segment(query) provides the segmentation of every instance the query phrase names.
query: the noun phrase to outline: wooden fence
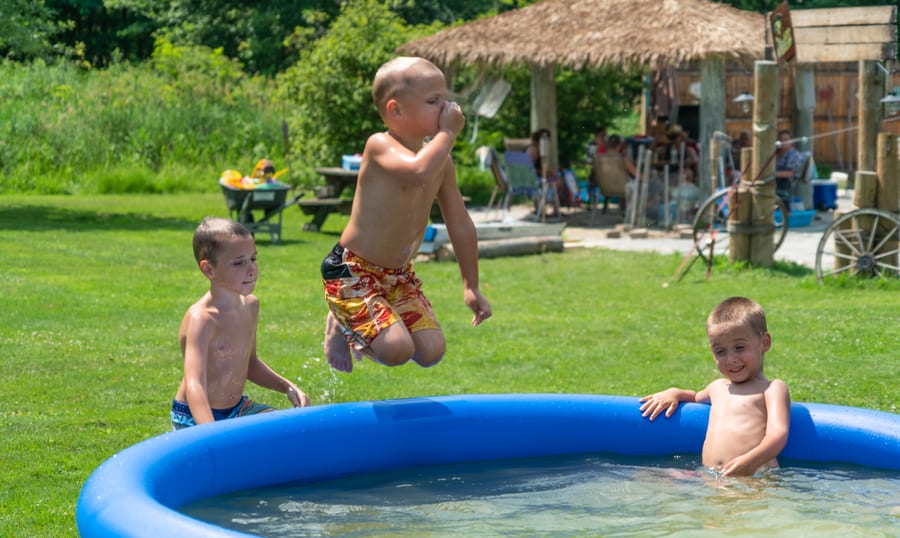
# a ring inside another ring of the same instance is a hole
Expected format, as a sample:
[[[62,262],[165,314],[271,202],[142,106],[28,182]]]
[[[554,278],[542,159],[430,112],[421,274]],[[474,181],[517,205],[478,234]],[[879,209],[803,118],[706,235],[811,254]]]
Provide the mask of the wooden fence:
[[[857,154],[857,122],[858,110],[857,95],[859,83],[857,62],[817,64],[813,68],[816,97],[813,125],[813,154],[817,163],[830,165],[834,170],[853,170]],[[744,113],[741,104],[733,101],[742,92],[753,92],[753,72],[738,65],[729,65],[726,71],[726,117],[725,126],[727,134],[735,138],[741,130],[752,128],[752,109]],[[794,93],[793,72],[790,66],[780,66],[778,129],[792,129],[794,110]],[[700,71],[698,66],[692,65],[678,69],[676,76],[679,104],[683,106],[699,105],[699,98],[691,93],[691,86],[700,82]],[[900,75],[894,74],[886,85],[889,90],[897,87],[900,92]],[[890,107],[886,107],[885,118],[891,115]]]

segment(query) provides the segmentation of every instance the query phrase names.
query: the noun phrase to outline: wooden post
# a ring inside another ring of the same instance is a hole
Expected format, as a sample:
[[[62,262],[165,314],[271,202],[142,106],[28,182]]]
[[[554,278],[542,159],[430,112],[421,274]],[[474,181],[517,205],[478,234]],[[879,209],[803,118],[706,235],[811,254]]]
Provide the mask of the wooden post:
[[[792,129],[794,137],[812,137],[814,133],[814,114],[816,106],[816,97],[813,64],[802,64],[796,63],[794,67],[794,111]],[[795,148],[799,151],[813,151],[813,142],[809,140],[795,142]],[[812,205],[810,200],[808,205]]]
[[[857,151],[857,170],[876,170],[876,140],[878,129],[882,119],[880,99],[884,96],[884,79],[875,61],[864,60],[859,62],[858,82],[859,86],[858,107],[859,127]]]
[[[876,207],[877,199],[878,178],[875,172],[864,170],[858,170],[855,175],[854,202],[855,207],[860,208],[872,208]]]
[[[641,104],[640,111],[640,132],[645,133],[650,133],[650,124],[648,110],[649,106],[650,84],[651,75],[647,74],[642,77],[641,94],[640,100]]]
[[[717,172],[718,168],[718,159],[721,149],[722,142],[718,137],[713,137],[709,143],[709,164],[710,176],[710,195],[713,195],[718,189],[718,176]]]
[[[753,157],[753,150],[752,146],[750,147],[741,148],[739,169],[743,172],[743,170],[751,165]],[[750,172],[748,169],[748,175]]]
[[[750,207],[736,212],[742,216],[741,227],[728,235],[731,239],[731,261],[748,261],[753,265],[768,267],[772,266],[774,255],[774,216],[775,180],[763,181],[773,176],[775,171],[774,160],[775,142],[777,137],[778,63],[771,61],[756,61],[754,68],[754,90],[753,147],[755,148],[749,181],[750,195]],[[742,252],[740,240],[735,238],[743,233],[750,233],[748,250]],[[748,205],[741,199],[740,205]]]
[[[898,159],[897,136],[881,132],[878,136],[877,153],[877,196],[876,205],[879,210],[889,212],[895,215],[900,211],[900,163]],[[879,251],[884,253],[897,252],[900,241],[895,237],[889,237]],[[879,227],[879,240],[888,235],[891,231],[892,226],[883,222]],[[893,266],[898,266],[898,257],[896,253],[889,259],[882,259],[883,262]]]
[[[897,136],[886,133],[879,133],[877,141],[877,209],[897,213],[900,209],[900,163],[898,159]]]
[[[548,167],[554,175],[559,168],[558,153],[558,128],[557,124],[555,70],[553,66],[541,66],[533,65],[531,75],[531,132],[536,131],[541,128],[549,128],[551,135],[549,153]],[[553,106],[548,106],[551,102]]]
[[[702,179],[706,177],[715,178],[716,174],[719,153],[713,151],[711,144],[705,143],[714,139],[713,134],[718,131],[725,133],[725,62],[723,58],[710,56],[701,59],[700,64],[701,86],[699,132],[694,134],[700,142],[699,168],[697,178],[701,179],[698,185],[702,187]],[[713,180],[712,192],[715,192],[715,180]]]
[[[796,149],[800,151],[813,151],[812,137],[814,133],[814,113],[816,105],[816,97],[813,64],[794,64],[794,110],[792,130],[795,138],[807,137],[807,140],[795,143]],[[802,181],[795,184],[794,191],[802,200],[805,209],[812,209],[814,204],[813,197],[813,184],[807,181]]]
[[[856,180],[856,191],[860,191],[861,195],[855,195],[855,202],[858,208],[872,208],[876,207],[877,201],[877,189],[878,179],[875,172],[867,171],[857,171],[855,176]],[[856,219],[861,230],[866,231],[871,231],[874,225],[875,217],[868,215],[859,215]],[[865,248],[868,245],[856,245],[858,249]],[[851,243],[856,243],[856,239],[850,239]]]
[[[742,182],[729,201],[729,209],[727,226],[729,233],[729,260],[732,264],[737,261],[744,261],[750,259],[751,239],[750,230],[751,212],[753,202],[749,185]]]

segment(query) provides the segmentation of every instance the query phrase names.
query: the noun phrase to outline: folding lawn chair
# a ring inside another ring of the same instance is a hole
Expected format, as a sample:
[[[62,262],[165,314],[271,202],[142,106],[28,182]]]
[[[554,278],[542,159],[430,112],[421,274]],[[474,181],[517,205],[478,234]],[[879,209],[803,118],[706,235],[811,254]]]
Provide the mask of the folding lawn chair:
[[[540,183],[540,179],[537,175],[534,168],[534,164],[530,156],[526,152],[509,150],[504,152],[505,174],[508,184],[503,204],[504,211],[508,211],[511,198],[517,195],[526,195],[532,200],[541,188]]]

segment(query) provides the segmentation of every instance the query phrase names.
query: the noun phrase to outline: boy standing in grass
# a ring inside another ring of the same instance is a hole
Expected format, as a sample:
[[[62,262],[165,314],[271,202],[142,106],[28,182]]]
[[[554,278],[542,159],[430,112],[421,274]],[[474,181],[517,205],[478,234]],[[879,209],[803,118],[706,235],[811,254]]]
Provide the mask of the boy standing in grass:
[[[309,398],[295,384],[276,373],[256,355],[256,337],[260,303],[253,293],[258,276],[257,253],[253,237],[242,224],[228,219],[207,217],[200,224],[193,235],[193,251],[200,269],[210,282],[210,290],[187,310],[180,327],[179,339],[184,361],[184,375],[172,404],[171,419],[175,429],[241,416],[274,411],[271,407],[251,401],[243,393],[247,379],[262,387],[286,393],[294,408],[309,405]]]
[[[432,204],[437,198],[463,279],[464,302],[474,313],[473,326],[492,316],[490,305],[479,289],[476,231],[462,200],[450,151],[465,121],[458,104],[446,100],[447,90],[444,74],[432,63],[421,58],[398,57],[382,65],[376,73],[372,89],[373,99],[388,130],[369,136],[363,152],[350,218],[339,240],[321,266],[326,301],[330,310],[326,321],[325,353],[330,365],[339,371],[352,372],[351,348],[358,361],[362,353],[384,365],[397,366],[411,359],[422,366],[430,366],[442,359],[446,342],[431,306],[421,290],[421,283],[414,271],[413,260],[424,237]]]
[[[673,414],[680,402],[698,402],[710,404],[709,420],[702,452],[703,465],[718,471],[723,475],[749,476],[761,468],[778,467],[777,457],[787,442],[790,417],[790,396],[786,384],[780,380],[768,380],[763,372],[763,357],[771,346],[771,337],[767,330],[765,313],[761,306],[748,298],[732,297],[719,304],[708,317],[706,327],[710,347],[719,370],[726,377],[715,380],[699,392],[675,388],[640,398],[642,415],[652,421],[664,411],[667,418]]]

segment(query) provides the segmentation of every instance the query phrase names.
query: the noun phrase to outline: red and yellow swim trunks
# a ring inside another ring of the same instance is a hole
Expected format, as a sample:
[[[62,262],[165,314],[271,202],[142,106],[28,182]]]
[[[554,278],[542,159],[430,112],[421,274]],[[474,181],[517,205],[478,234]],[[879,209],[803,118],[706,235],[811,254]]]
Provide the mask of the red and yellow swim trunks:
[[[411,333],[427,329],[440,329],[431,305],[421,290],[421,281],[417,278],[411,261],[401,269],[389,269],[370,263],[337,243],[321,264],[321,271],[326,302],[341,325],[348,343],[359,349],[367,347],[382,330],[401,320]]]

